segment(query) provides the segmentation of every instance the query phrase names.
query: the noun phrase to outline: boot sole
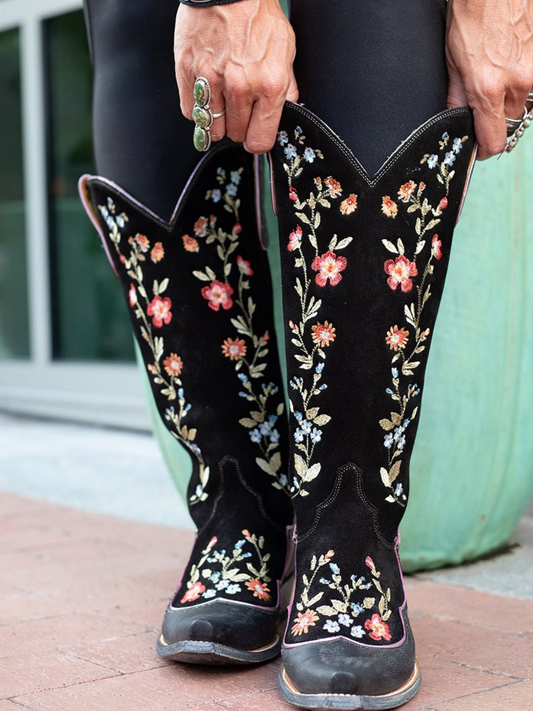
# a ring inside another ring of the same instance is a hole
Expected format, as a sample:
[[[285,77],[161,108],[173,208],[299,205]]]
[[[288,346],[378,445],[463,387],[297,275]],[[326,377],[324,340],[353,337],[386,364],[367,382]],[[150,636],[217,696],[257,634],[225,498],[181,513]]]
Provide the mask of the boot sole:
[[[375,710],[393,709],[406,703],[414,697],[420,686],[422,678],[418,662],[415,661],[415,667],[409,680],[397,690],[381,695],[324,694],[308,694],[300,692],[291,681],[283,665],[281,667],[279,679],[279,684],[282,694],[286,701],[295,706],[307,709],[327,710],[332,709],[339,709],[344,711]]]
[[[197,641],[189,640],[168,644],[162,634],[157,643],[157,652],[163,658],[174,661],[188,664],[221,665],[227,665],[232,664],[236,665],[255,664],[264,662],[274,658],[281,652],[281,639],[277,634],[274,641],[270,644],[254,650],[243,650],[208,641]]]

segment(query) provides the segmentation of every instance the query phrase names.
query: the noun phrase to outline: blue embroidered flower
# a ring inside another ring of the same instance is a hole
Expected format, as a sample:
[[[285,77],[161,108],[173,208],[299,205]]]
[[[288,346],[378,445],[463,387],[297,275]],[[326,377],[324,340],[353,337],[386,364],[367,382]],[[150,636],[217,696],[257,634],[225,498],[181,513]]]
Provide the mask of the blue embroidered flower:
[[[445,158],[443,162],[443,163],[448,166],[452,166],[456,159],[456,154],[452,151],[445,153]]]
[[[315,427],[312,431],[311,434],[311,440],[313,444],[315,444],[321,441],[322,437],[322,430],[319,429]]]
[[[215,587],[216,587],[217,590],[223,590],[227,588],[230,584],[229,581],[224,579],[217,583]]]
[[[123,228],[125,226],[125,222],[123,217],[121,216],[117,216],[116,221],[117,224],[119,228]]]
[[[226,194],[234,198],[237,194],[238,190],[237,186],[233,183],[229,183],[226,188]]]
[[[405,430],[409,425],[410,423],[410,419],[406,418],[405,420],[404,418],[403,426]]]
[[[286,148],[284,150],[286,158],[289,159],[296,157],[297,153],[297,151],[294,145],[290,144],[288,144]]]
[[[311,163],[315,160],[316,156],[316,155],[315,151],[308,147],[304,149],[304,158],[306,162]]]
[[[281,486],[286,487],[288,483],[288,476],[285,474],[283,473],[279,475],[278,479]]]
[[[396,427],[394,431],[394,440],[397,442],[401,436],[404,430],[404,428],[400,426],[398,427]]]
[[[351,603],[351,607],[353,611],[354,615],[358,615],[362,613],[364,611],[364,607],[359,603]]]
[[[328,585],[330,584],[330,581],[328,579],[322,578],[321,578],[319,582],[323,584]]]
[[[201,485],[197,485],[196,489],[195,490],[195,495],[197,498],[201,497],[201,496],[203,492],[202,487]]]
[[[384,445],[388,450],[392,447],[394,440],[392,433],[388,433],[384,438]]]
[[[288,135],[286,131],[279,131],[278,134],[278,139],[277,139],[281,146],[283,146],[287,144],[289,139],[288,140]]]
[[[217,171],[217,175],[222,175],[224,171],[225,170],[221,167],[218,167],[216,173]]]
[[[212,573],[210,577],[210,580],[215,583],[219,581],[221,574],[218,570],[217,572]]]
[[[397,368],[392,368],[391,370],[392,376],[393,378],[397,378],[399,373]]]
[[[300,126],[296,126],[295,131],[296,134],[301,135],[302,135],[303,131],[301,127]]]
[[[170,407],[165,410],[165,418],[167,421],[171,421],[175,416],[175,411],[174,407]]]
[[[428,159],[427,164],[430,169],[434,169],[436,166],[438,162],[438,157],[436,154],[432,154]]]
[[[393,394],[393,391],[389,388],[386,389],[386,394],[391,395]]]
[[[310,434],[312,429],[312,423],[307,420],[306,420],[301,423],[301,428],[302,432],[306,435]]]
[[[299,428],[297,428],[294,433],[294,438],[296,443],[302,443],[304,439],[304,435],[303,431]]]
[[[327,384],[322,384],[319,389],[320,390],[324,390],[328,388]]]
[[[238,541],[237,542],[235,545],[235,549],[241,550],[240,549],[245,545],[245,541],[246,540],[242,539]]]
[[[271,424],[275,424],[277,421],[279,416],[272,414],[268,416],[268,420]]]
[[[448,132],[446,132],[442,134],[442,140],[446,140],[450,137],[449,136]]]
[[[259,425],[259,430],[262,436],[268,436],[270,433],[272,428],[272,424],[269,422],[264,422]]]
[[[192,407],[192,405],[191,404],[187,404],[185,407],[185,412],[188,412]]]
[[[322,372],[325,366],[325,362],[321,362],[316,365],[315,370],[316,373],[319,374]]]
[[[303,416],[301,412],[296,411],[294,414],[295,419],[299,422],[302,420]]]
[[[256,428],[249,432],[250,438],[252,442],[257,443],[261,442],[261,435],[260,431]]]
[[[325,623],[323,627],[327,632],[334,633],[338,632],[340,629],[338,622],[328,619]]]
[[[235,593],[241,592],[241,588],[240,585],[236,584],[230,584],[226,589],[226,593],[232,595],[237,594]]]
[[[398,439],[397,444],[397,449],[401,451],[403,450],[405,445],[406,441],[405,435],[403,435]]]
[[[216,596],[216,591],[213,589],[208,589],[210,590],[206,590],[203,594],[202,597],[208,599],[212,598]]]
[[[248,382],[248,377],[243,373],[239,373],[238,376],[239,379],[244,383]]]
[[[352,627],[350,634],[354,637],[359,639],[363,637],[366,633],[363,629],[361,625],[360,625]]]
[[[247,398],[249,395],[249,393],[247,393],[244,391],[239,391],[239,393],[238,393],[240,397]]]
[[[278,444],[280,439],[280,434],[278,430],[274,428],[270,434],[270,442],[273,444]]]
[[[221,192],[219,189],[213,189],[211,193],[211,197],[213,201],[213,202],[218,203],[222,197]]]
[[[453,149],[454,153],[458,154],[462,149],[463,148],[463,144],[460,138],[455,138],[453,142]]]
[[[335,574],[340,574],[340,569],[338,565],[334,563],[329,563],[331,571]]]
[[[184,398],[184,390],[183,388],[179,388],[177,392],[179,400]]]
[[[398,483],[396,487],[394,492],[396,497],[400,497],[403,492],[403,485],[400,483]]]
[[[344,626],[349,627],[353,622],[353,618],[347,614],[344,613],[339,615],[338,619],[340,624]]]
[[[235,184],[235,185],[239,185],[241,178],[242,177],[238,171],[231,171],[230,174],[231,182]]]

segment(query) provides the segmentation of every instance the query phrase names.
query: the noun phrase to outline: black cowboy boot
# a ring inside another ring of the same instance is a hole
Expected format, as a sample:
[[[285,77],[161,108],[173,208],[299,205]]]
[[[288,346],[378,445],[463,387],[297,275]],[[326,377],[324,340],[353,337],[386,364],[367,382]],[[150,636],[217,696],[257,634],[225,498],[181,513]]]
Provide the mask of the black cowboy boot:
[[[290,406],[291,470],[290,485],[297,525],[295,595],[282,650],[281,690],[290,703],[309,709],[381,709],[397,707],[416,694],[421,678],[410,628],[398,552],[398,527],[407,503],[409,462],[416,432],[426,363],[450,252],[452,236],[474,156],[473,122],[469,109],[451,109],[428,121],[407,139],[371,179],[346,146],[321,120],[300,105],[286,104],[272,160],[280,230]]]
[[[197,538],[178,587],[166,611],[158,647],[159,655],[173,660],[198,663],[242,663],[263,661],[277,655],[281,642],[276,631],[284,610],[280,592],[288,561],[288,532],[292,523],[292,506],[286,492],[287,430],[272,316],[271,287],[266,255],[261,245],[256,210],[254,160],[241,147],[224,141],[203,157],[179,200],[170,223],[165,222],[110,181],[85,175],[79,183],[83,203],[101,238],[110,263],[122,284],[135,335],[145,362],[160,415],[171,434],[188,450],[194,466],[188,490],[190,513],[198,529]]]

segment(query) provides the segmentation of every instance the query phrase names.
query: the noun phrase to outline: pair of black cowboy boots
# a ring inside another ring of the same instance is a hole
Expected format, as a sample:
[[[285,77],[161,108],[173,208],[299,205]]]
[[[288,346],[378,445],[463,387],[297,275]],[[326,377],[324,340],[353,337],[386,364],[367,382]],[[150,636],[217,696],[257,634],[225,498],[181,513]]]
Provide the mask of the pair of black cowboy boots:
[[[254,158],[229,141],[217,144],[201,160],[181,198],[168,224],[107,179],[85,176],[81,181],[81,196],[122,286],[160,414],[172,435],[189,451],[194,468],[188,492],[190,511],[199,531],[190,558],[164,619],[157,650],[165,658],[190,663],[258,663],[282,654],[280,689],[290,703],[303,708],[382,709],[397,707],[414,696],[421,682],[409,620],[398,554],[398,527],[407,503],[409,462],[417,428],[426,363],[450,253],[451,240],[474,158],[473,122],[469,109],[451,109],[433,118],[409,136],[372,179],[336,135],[306,108],[287,102],[271,159],[280,234],[289,407],[286,413],[276,346],[267,260],[260,238]],[[277,631],[286,611],[294,570],[294,586],[283,643]]]

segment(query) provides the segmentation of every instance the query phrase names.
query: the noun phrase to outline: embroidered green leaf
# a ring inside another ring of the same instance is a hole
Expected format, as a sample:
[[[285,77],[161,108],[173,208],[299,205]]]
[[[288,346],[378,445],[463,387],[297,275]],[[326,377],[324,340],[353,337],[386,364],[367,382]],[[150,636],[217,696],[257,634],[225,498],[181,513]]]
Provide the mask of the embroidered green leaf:
[[[385,501],[389,503],[395,503],[396,501],[396,499],[391,495],[390,495],[386,497]]]
[[[386,249],[391,252],[396,254],[399,252],[398,251],[394,244],[388,240],[384,239],[383,238],[382,242]]]
[[[303,478],[304,481],[309,482],[315,479],[319,474],[321,470],[321,463],[316,463],[310,467],[307,471]]]
[[[331,251],[335,251],[335,250],[337,243],[337,235],[335,234],[331,240],[328,246],[328,249]]]
[[[297,278],[296,281],[295,287],[294,287],[297,293],[301,298],[303,294],[303,290],[301,282],[299,278]]]
[[[202,271],[196,270],[192,272],[195,277],[202,281],[211,281],[210,277]]]
[[[301,489],[300,488],[299,495],[303,497],[310,495],[309,494],[309,492],[305,490]]]
[[[398,476],[399,475],[402,462],[403,461],[399,460],[392,466],[389,472],[389,479],[391,484],[393,483]]]
[[[391,592],[390,587],[388,590],[387,588],[386,598],[389,603],[391,599]]]
[[[166,278],[159,284],[159,292],[157,293],[162,294],[166,290],[169,284],[169,280],[170,279]]]
[[[264,459],[260,458],[256,458],[256,462],[261,469],[271,476],[275,476],[275,473],[271,466],[269,462]]]
[[[343,239],[337,244],[336,249],[337,251],[345,248],[353,241],[353,237],[348,237]]]
[[[390,482],[388,470],[381,466],[380,471],[381,478],[384,484],[387,488],[390,487]]]
[[[295,212],[296,216],[305,224],[309,225],[310,223],[310,221],[306,214],[302,212]]]
[[[322,605],[317,608],[317,612],[322,615],[328,617],[333,616],[337,614],[337,611],[332,607],[326,605]]]
[[[265,417],[264,412],[257,411],[254,411],[250,412],[251,417],[257,422],[263,422]]]
[[[344,613],[347,609],[347,605],[348,604],[343,601],[335,599],[332,599],[331,602],[332,607],[334,608],[336,612]]]
[[[316,249],[318,248],[317,245],[316,237],[312,234],[310,234],[308,238],[311,245]],[[316,216],[319,217],[319,215]]]
[[[380,426],[386,431],[391,431],[394,427],[394,423],[387,419],[383,419],[379,421]]]
[[[227,263],[224,268],[224,276],[227,277],[228,277],[231,271],[232,267],[232,263]]]
[[[190,428],[188,434],[188,439],[189,441],[193,441],[196,437],[197,433],[197,429],[195,428]]]
[[[274,472],[278,472],[281,467],[281,456],[280,452],[276,452],[270,459],[270,465]]]
[[[316,555],[313,555],[310,566],[311,571],[314,571],[316,567],[317,563],[317,559]]]
[[[323,592],[320,592],[317,594],[312,598],[308,601],[308,606],[311,607],[321,600],[323,596]]]
[[[418,407],[419,406],[415,407],[411,415],[411,418],[409,419],[413,420],[415,419],[418,413]]]
[[[279,417],[280,416],[283,414],[285,408],[284,403],[281,403],[277,406],[276,413]]]
[[[257,426],[257,422],[254,420],[250,418],[243,418],[239,420],[239,424],[240,424],[245,427],[249,428],[253,428]]]
[[[382,617],[383,621],[387,621],[390,617],[392,613],[392,611],[391,610],[387,610],[383,615]]]
[[[379,612],[382,617],[385,611],[385,601],[383,597],[382,597],[378,605]]]
[[[375,604],[375,598],[369,597],[363,599],[363,607],[366,609],[371,609]]]
[[[402,418],[400,414],[398,413],[391,413],[391,419],[395,426],[399,426],[401,424],[402,420]]]
[[[400,239],[402,238],[398,238],[397,243],[397,249],[400,255],[404,255],[405,251],[405,248],[402,240]]]
[[[425,240],[420,240],[416,246],[415,255],[417,255],[421,252],[424,247],[426,243]]]
[[[320,212],[317,212],[315,216],[314,223],[314,228],[315,230],[319,228],[321,221],[321,216]]]
[[[309,586],[309,582],[308,578],[306,574],[305,573],[302,577],[303,584],[308,588]]]
[[[323,426],[330,422],[331,418],[329,415],[323,414],[318,416],[312,421],[318,426]]]
[[[297,454],[294,454],[294,462],[295,470],[298,476],[302,478],[304,477],[307,470],[307,466],[305,462],[301,456]]]
[[[418,217],[416,221],[415,228],[416,233],[420,236],[421,235],[422,225],[420,217]]]
[[[317,416],[319,411],[319,407],[315,407],[313,408],[309,408],[306,412],[306,419],[308,420],[312,420]]]

